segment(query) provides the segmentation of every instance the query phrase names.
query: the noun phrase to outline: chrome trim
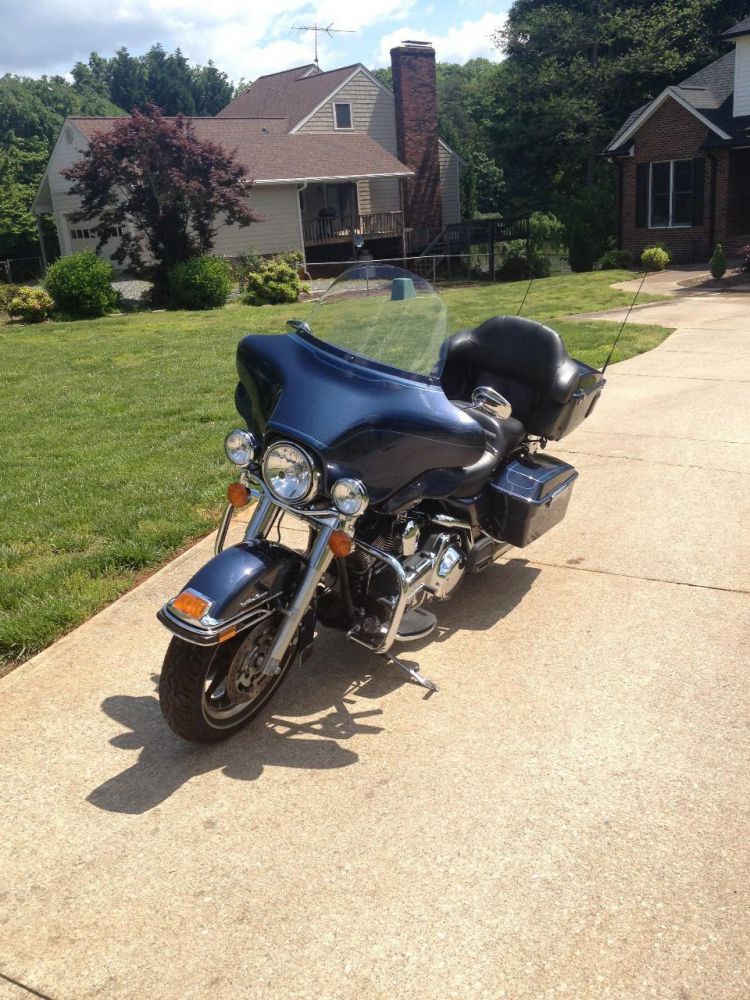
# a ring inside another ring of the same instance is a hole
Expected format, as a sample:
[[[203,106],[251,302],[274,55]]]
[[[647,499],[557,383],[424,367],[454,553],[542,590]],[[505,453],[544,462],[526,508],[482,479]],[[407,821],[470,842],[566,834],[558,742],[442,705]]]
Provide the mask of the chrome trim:
[[[491,387],[485,386],[478,386],[473,390],[471,398],[472,406],[483,411],[498,420],[506,420],[512,416],[512,405],[505,397]]]
[[[278,631],[268,652],[263,669],[263,674],[274,675],[280,671],[282,661],[315,594],[318,584],[333,558],[333,554],[328,544],[331,535],[340,526],[341,518],[337,516],[322,524],[310,552],[307,568],[288,608],[283,612],[284,620]]]
[[[424,585],[424,579],[434,566],[432,562],[421,572],[415,571],[413,575],[408,574],[401,562],[394,556],[368,544],[358,539],[354,539],[355,546],[385,563],[392,569],[396,576],[399,589],[399,594],[393,610],[390,622],[384,638],[377,647],[371,645],[358,638],[355,634],[356,626],[347,633],[348,637],[361,644],[379,653],[387,652],[396,640],[398,629],[409,601]]]
[[[461,520],[446,514],[439,514],[431,516],[430,520],[434,523],[442,527],[464,530],[471,532],[473,530],[471,525],[467,522]]]
[[[334,507],[336,508],[337,512],[346,517],[357,517],[362,515],[367,509],[369,505],[369,496],[365,487],[361,480],[351,477],[343,477],[334,482],[330,489],[330,493]],[[348,483],[357,488],[361,502],[360,508],[354,513],[349,513],[340,509],[337,504],[334,495],[334,489],[341,483]]]
[[[311,473],[311,485],[305,495],[292,502],[296,504],[306,502],[318,494],[321,475],[318,465],[314,459],[306,449],[292,440],[282,439],[273,442],[266,450],[263,456],[261,467],[263,475],[263,482],[266,489],[274,499],[283,504],[291,502],[277,497],[266,480],[266,462],[275,448],[286,446],[296,449],[303,455],[310,465]]]
[[[216,536],[214,546],[214,555],[218,555],[222,552],[235,507],[231,504],[227,504],[224,511]]]
[[[184,640],[193,644],[205,646],[218,644],[218,638],[221,633],[232,627],[236,627],[238,632],[246,629],[270,616],[274,611],[270,608],[254,608],[209,627],[200,627],[179,618],[168,605],[164,605],[160,610],[157,616],[165,627]],[[267,601],[271,598],[264,597],[263,601]]]
[[[184,587],[181,591],[168,601],[166,606],[170,608],[172,615],[182,621],[189,622],[199,622],[207,615],[214,602],[206,595],[191,587]],[[188,615],[175,608],[171,608],[172,602],[183,593],[188,593],[198,598],[206,603],[206,610],[200,620]]]
[[[225,436],[224,445],[225,455],[230,463],[239,468],[244,469],[252,466],[260,449],[260,445],[256,436],[248,430],[240,428],[235,428]],[[227,441],[233,434],[241,434],[246,440],[247,450],[251,453],[247,462],[243,463],[238,463],[233,461],[228,454]]]

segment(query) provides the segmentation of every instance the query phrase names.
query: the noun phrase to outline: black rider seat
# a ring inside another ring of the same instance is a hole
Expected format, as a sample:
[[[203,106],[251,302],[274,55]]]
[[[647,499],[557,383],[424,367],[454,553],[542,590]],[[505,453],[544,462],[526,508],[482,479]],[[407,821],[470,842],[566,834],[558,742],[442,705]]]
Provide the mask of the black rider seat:
[[[538,322],[514,316],[499,316],[488,320],[477,328],[460,331],[446,341],[442,354],[441,382],[446,395],[460,406],[462,401],[469,400],[474,389],[480,386],[491,387],[508,399],[512,407],[512,419],[521,423],[529,434],[557,440],[569,433],[591,412],[601,392],[605,380],[599,371],[570,357],[560,336],[552,329]],[[499,421],[501,427],[509,421]]]

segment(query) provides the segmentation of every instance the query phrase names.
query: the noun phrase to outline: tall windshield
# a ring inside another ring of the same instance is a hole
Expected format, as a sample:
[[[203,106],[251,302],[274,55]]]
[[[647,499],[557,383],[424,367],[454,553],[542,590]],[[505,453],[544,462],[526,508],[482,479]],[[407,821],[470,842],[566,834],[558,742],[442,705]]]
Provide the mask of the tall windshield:
[[[447,335],[447,312],[442,298],[429,283],[419,276],[397,267],[373,262],[359,264],[345,271],[331,286],[313,308],[309,322],[310,329],[315,338],[354,354],[405,372],[427,376],[433,372],[437,363],[441,344]]]

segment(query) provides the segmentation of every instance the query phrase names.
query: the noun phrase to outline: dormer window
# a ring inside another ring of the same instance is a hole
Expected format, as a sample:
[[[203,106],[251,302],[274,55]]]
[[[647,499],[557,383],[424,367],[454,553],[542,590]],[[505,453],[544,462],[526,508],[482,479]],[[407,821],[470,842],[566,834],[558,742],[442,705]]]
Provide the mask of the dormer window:
[[[352,108],[351,103],[340,103],[336,102],[334,105],[334,121],[336,129],[352,129]]]

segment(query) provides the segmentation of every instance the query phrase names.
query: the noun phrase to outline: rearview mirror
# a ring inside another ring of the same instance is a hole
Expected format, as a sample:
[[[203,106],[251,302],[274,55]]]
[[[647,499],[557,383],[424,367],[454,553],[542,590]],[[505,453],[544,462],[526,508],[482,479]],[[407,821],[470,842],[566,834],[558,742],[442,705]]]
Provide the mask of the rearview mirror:
[[[292,332],[311,334],[311,329],[306,321],[295,319],[286,320],[286,325],[289,331]]]

